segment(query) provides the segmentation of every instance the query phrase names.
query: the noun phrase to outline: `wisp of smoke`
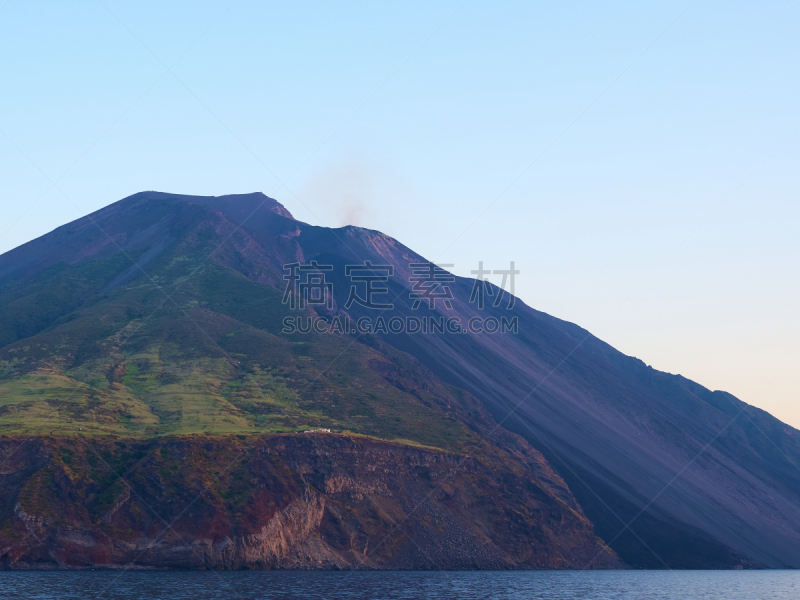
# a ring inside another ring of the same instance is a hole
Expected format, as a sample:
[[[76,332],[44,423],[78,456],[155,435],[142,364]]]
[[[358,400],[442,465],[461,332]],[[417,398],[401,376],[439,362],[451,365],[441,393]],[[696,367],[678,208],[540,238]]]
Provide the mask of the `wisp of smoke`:
[[[365,217],[369,214],[372,197],[372,187],[365,167],[357,163],[350,162],[329,167],[312,177],[308,184],[309,190],[313,196],[324,199],[328,213],[335,213],[339,226],[350,225],[360,225]]]

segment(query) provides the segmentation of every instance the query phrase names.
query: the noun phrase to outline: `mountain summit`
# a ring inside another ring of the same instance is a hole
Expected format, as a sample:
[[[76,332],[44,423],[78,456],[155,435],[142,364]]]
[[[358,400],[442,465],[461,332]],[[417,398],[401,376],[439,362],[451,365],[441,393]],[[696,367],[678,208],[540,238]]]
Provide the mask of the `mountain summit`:
[[[106,558],[78,543],[86,566],[131,560],[150,538],[146,505],[183,519],[141,562],[152,565],[176,556],[175,566],[322,566],[385,568],[587,568],[625,564],[643,568],[800,567],[800,432],[729,395],[654,369],[613,349],[581,328],[535,310],[496,287],[449,275],[387,235],[356,227],[331,229],[298,222],[280,203],[260,193],[210,197],[142,191],[0,256],[0,430],[4,460],[0,521],[0,560],[11,566],[47,561],[69,566],[75,530],[97,541]],[[189,520],[176,505],[194,502],[186,490],[199,493],[198,513]],[[468,323],[514,324],[509,331],[464,330]],[[209,540],[199,558],[183,538]],[[305,324],[322,324],[324,331],[303,333]],[[352,323],[380,323],[383,327],[351,328]],[[489,299],[478,307],[477,292]]]

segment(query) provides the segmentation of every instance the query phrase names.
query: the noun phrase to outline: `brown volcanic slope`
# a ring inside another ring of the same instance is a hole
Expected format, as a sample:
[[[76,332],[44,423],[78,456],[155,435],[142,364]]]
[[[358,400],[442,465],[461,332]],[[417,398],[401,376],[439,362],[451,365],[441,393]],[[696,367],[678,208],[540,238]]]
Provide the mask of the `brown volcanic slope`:
[[[388,345],[425,366],[410,368],[476,397],[496,421],[527,439],[566,481],[595,530],[629,565],[658,568],[799,567],[800,559],[800,449],[797,430],[723,392],[713,392],[681,377],[656,371],[635,358],[625,356],[579,327],[531,309],[518,300],[514,310],[488,309],[483,313],[519,317],[518,335],[391,335],[357,340],[337,359],[338,341],[301,342],[290,358],[281,352],[259,358],[261,365],[275,359],[290,382],[308,384],[319,374],[324,396],[344,403],[337,380],[363,392],[368,371],[352,372],[370,364],[369,351],[389,357]],[[260,194],[218,197],[194,197],[146,192],[124,200],[0,257],[0,283],[8,300],[0,326],[5,379],[14,382],[25,372],[29,386],[56,376],[81,377],[89,388],[106,356],[117,356],[148,368],[157,361],[142,348],[136,356],[117,350],[110,341],[155,302],[163,301],[139,269],[122,260],[113,239],[175,295],[194,319],[220,313],[246,326],[220,322],[213,333],[221,347],[231,339],[230,353],[219,356],[235,372],[237,355],[251,353],[236,336],[270,334],[256,343],[280,350],[279,304],[262,314],[237,279],[226,279],[232,294],[220,298],[209,269],[232,271],[280,295],[283,263],[314,260],[336,266],[333,277],[338,308],[344,306],[349,284],[344,278],[344,265],[369,260],[396,266],[391,288],[397,297],[396,314],[409,315],[408,263],[422,258],[382,233],[353,227],[326,230],[296,221],[276,202]],[[332,411],[333,402],[300,398],[293,410],[279,415],[287,424],[340,425],[343,429],[390,439],[402,437],[463,453],[477,446],[475,417],[448,415],[466,427],[420,429],[418,424],[441,417],[447,402],[443,391],[426,402],[440,407],[412,419],[400,408],[391,414],[376,412],[367,394],[359,397],[376,417],[364,419],[356,407]],[[196,398],[197,418],[172,410],[147,387],[146,376],[119,369],[85,396],[97,419],[84,421],[100,431],[112,427],[99,418],[115,419],[111,405],[131,396],[126,432],[179,433],[219,423],[220,415]],[[416,390],[389,375],[384,397],[420,412]],[[459,279],[452,287],[456,297],[452,313],[463,321],[480,313],[468,302],[473,282]],[[266,427],[244,403],[224,416],[231,430]],[[16,395],[15,405],[0,417],[0,424],[21,428],[24,416],[47,419]],[[94,319],[104,330],[86,334],[93,309],[118,301],[118,319]],[[178,371],[161,351],[162,381],[189,371],[189,357],[180,357]],[[300,375],[305,342],[314,376]],[[195,260],[201,249],[217,249],[206,267]],[[173,347],[177,334],[164,333],[162,348]],[[133,307],[118,299],[140,293]],[[220,367],[216,371],[233,381],[241,381]],[[354,318],[363,314],[356,305],[348,311]],[[53,348],[57,346],[61,362],[51,360]],[[350,348],[362,359],[350,363]]]
[[[150,566],[233,568],[577,568],[620,565],[613,553],[600,542],[565,483],[525,440],[501,428],[472,395],[442,382],[412,357],[373,337],[282,335],[281,318],[289,310],[281,304],[282,264],[304,258],[295,238],[300,227],[280,205],[259,195],[193,199],[152,193],[133,196],[0,257],[0,526],[0,565],[9,568]],[[267,210],[252,221],[260,229],[241,228],[214,207],[219,202],[239,220],[262,203]],[[332,434],[297,434],[298,429],[330,427]]]

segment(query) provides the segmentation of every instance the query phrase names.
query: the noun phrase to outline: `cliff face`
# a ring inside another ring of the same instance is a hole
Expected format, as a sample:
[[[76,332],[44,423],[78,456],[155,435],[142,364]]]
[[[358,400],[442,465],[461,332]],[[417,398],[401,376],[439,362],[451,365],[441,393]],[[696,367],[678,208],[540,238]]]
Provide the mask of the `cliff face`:
[[[193,568],[238,569],[246,568],[437,569],[596,568],[620,566],[613,553],[596,540],[590,522],[555,494],[569,495],[567,488],[557,489],[514,461],[504,463],[495,456],[466,457],[427,448],[336,434],[232,437],[192,436],[141,441],[103,438],[0,438],[0,565],[4,568]]]

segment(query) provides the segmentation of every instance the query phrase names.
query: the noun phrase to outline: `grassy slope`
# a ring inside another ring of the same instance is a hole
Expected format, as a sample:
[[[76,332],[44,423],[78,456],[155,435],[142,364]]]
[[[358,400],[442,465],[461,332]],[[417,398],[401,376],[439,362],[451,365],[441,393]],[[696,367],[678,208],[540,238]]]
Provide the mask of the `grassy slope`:
[[[446,406],[460,403],[458,393],[441,385],[426,390],[414,385],[414,364],[407,363],[391,384],[381,373],[408,358],[382,346],[380,351],[341,335],[281,335],[280,328],[286,309],[281,303],[281,291],[252,281],[214,261],[203,263],[183,257],[206,255],[183,248],[164,258],[144,277],[105,295],[92,295],[122,268],[119,255],[77,266],[62,265],[24,285],[0,291],[4,342],[10,342],[0,350],[0,434],[111,434],[134,436],[194,433],[280,433],[320,427],[447,448],[460,446],[472,440],[473,432],[453,416],[448,416]]]

